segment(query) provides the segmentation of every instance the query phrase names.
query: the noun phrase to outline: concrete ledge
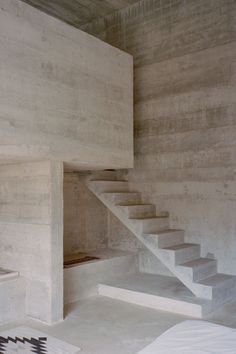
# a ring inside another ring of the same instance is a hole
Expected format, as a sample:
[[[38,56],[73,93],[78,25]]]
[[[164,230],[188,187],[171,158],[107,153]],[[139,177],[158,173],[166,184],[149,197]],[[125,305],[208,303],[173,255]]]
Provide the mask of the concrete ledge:
[[[73,302],[92,296],[97,295],[97,287],[99,283],[104,282],[118,278],[128,274],[134,274],[137,270],[136,254],[132,253],[112,250],[101,250],[103,251],[92,252],[88,255],[98,256],[102,259],[87,262],[79,264],[80,265],[64,269],[64,305]]]

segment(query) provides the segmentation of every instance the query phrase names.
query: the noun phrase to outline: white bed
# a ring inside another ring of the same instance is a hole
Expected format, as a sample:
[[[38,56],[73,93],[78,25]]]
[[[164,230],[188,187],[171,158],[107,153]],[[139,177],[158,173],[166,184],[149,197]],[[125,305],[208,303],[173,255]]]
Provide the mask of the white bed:
[[[231,328],[202,321],[188,320],[177,325],[168,330],[160,336],[152,343],[138,353],[139,354],[236,354],[236,329]]]

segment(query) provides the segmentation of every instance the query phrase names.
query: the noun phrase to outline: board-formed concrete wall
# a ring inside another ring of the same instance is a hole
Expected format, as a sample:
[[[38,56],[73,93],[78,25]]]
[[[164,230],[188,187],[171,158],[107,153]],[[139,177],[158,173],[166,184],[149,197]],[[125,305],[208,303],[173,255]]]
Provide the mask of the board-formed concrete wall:
[[[129,172],[129,180],[133,182],[133,187],[143,192],[147,202],[154,202],[159,209],[169,211],[173,227],[186,229],[187,240],[202,244],[203,256],[215,256],[219,261],[219,271],[236,274],[236,220],[236,106],[235,102],[236,80],[236,2],[232,0],[215,0],[211,1],[201,0],[143,0],[132,6],[107,17],[86,25],[82,29],[126,51],[134,56],[135,132],[135,169]],[[117,243],[119,235],[116,227]]]
[[[0,266],[6,268],[17,271],[26,279],[26,314],[36,319],[49,323],[57,322],[63,319],[63,164],[58,162],[36,162],[0,166]]]
[[[115,168],[132,167],[133,163],[133,61],[131,56],[85,33],[43,13],[27,4],[17,0],[0,0],[0,156],[0,160],[15,162],[19,160],[42,160],[47,159],[66,162],[66,167],[81,168]]]
[[[69,255],[73,253],[102,249],[108,247],[108,240],[107,236],[108,230],[108,213],[106,207],[92,194],[81,180],[78,174],[65,172],[64,175],[64,255]]]

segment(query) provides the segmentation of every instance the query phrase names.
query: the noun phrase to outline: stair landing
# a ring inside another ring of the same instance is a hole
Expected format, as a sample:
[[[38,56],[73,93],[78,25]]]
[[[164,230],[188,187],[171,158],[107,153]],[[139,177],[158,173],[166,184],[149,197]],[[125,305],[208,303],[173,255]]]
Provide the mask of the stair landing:
[[[207,314],[211,312],[211,301],[209,301],[204,299],[196,298],[177,278],[168,276],[140,273],[131,275],[122,278],[118,280],[106,282],[98,285],[98,293],[100,295],[138,305],[155,309],[198,318],[202,318]]]

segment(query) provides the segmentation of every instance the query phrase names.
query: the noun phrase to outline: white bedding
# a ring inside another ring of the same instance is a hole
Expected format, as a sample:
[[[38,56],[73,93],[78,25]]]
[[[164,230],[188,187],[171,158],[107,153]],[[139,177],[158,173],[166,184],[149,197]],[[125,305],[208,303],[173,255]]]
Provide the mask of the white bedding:
[[[218,325],[203,321],[188,320],[177,325],[168,330],[160,336],[152,343],[138,353],[139,354],[236,354],[236,329],[229,328],[224,326]]]

